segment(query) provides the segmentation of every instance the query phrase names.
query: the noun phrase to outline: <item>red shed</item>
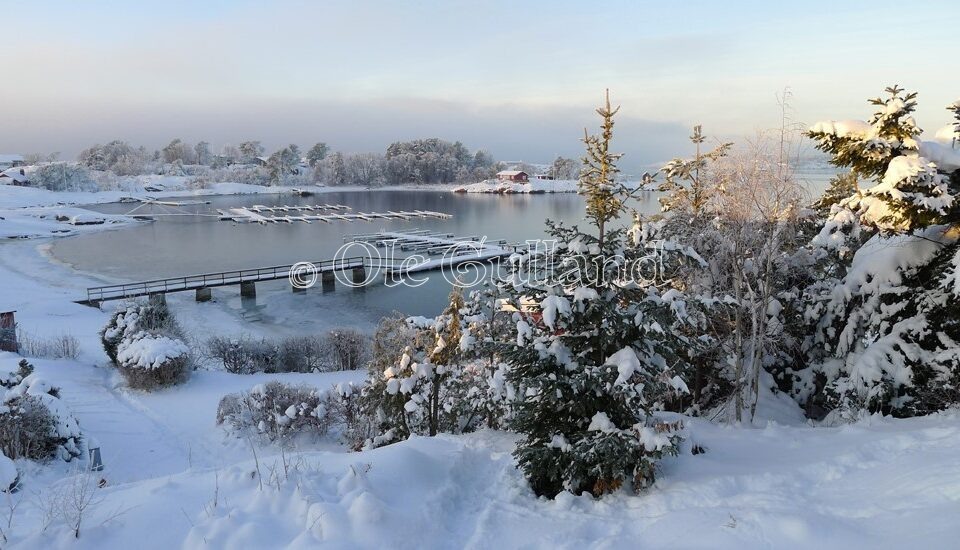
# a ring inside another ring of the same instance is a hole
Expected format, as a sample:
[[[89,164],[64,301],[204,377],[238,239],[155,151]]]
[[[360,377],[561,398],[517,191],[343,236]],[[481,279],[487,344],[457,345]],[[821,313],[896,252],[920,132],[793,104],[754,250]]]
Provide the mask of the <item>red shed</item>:
[[[497,173],[498,180],[505,182],[510,182],[525,183],[529,181],[529,177],[526,172],[515,170],[505,170]]]

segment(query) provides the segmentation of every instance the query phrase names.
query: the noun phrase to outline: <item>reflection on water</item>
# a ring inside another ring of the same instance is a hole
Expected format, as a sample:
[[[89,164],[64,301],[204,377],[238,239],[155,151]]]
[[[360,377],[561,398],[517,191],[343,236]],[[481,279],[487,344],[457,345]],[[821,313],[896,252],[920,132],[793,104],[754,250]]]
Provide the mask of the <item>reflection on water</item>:
[[[171,217],[125,229],[87,234],[58,240],[52,247],[53,256],[80,269],[119,281],[130,281],[322,260],[333,257],[347,235],[381,230],[428,229],[468,236],[477,235],[519,241],[546,237],[544,220],[549,219],[584,226],[582,198],[574,194],[536,195],[468,195],[427,191],[391,191],[331,192],[308,197],[285,195],[214,196],[210,205],[185,207],[195,211],[250,205],[343,204],[361,212],[429,210],[453,214],[451,220],[430,220],[272,224],[267,226],[220,221],[213,217]],[[450,285],[438,272],[431,272],[427,283],[418,287],[387,287],[381,283],[364,289],[351,289],[339,284],[334,292],[324,293],[319,286],[295,295],[285,280],[257,284],[258,299],[241,302],[237,287],[214,288],[214,299],[253,322],[277,324],[306,331],[313,330],[321,318],[326,324],[369,327],[394,310],[410,315],[434,315],[444,308]],[[646,193],[632,207],[644,213],[657,212],[656,194]],[[113,204],[91,207],[105,213],[126,213],[135,205]]]

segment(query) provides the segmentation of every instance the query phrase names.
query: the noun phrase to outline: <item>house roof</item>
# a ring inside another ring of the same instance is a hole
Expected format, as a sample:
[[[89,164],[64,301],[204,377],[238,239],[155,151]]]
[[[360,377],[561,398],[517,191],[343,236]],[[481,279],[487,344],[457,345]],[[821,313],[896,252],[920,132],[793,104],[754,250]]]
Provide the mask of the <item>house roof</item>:
[[[517,170],[505,170],[497,173],[498,176],[517,176],[522,174],[527,176],[526,172]]]
[[[9,178],[17,183],[25,183],[29,182],[29,177],[21,173],[21,167],[14,167],[0,172],[0,178]]]
[[[23,156],[19,154],[4,154],[0,153],[0,163],[24,162]]]

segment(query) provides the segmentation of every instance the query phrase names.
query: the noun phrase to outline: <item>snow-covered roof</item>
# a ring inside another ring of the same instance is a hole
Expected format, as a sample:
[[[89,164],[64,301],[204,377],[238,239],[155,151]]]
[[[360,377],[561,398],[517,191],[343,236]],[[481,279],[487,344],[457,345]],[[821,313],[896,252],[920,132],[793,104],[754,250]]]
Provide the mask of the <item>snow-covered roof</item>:
[[[522,174],[526,175],[526,172],[517,170],[505,170],[497,173],[498,176],[517,176]]]
[[[22,169],[19,167],[14,167],[0,172],[0,178],[9,178],[13,181],[17,183],[27,183],[30,179],[22,173]]]
[[[9,164],[15,162],[23,162],[25,158],[21,155],[17,154],[4,154],[0,153],[0,164]]]

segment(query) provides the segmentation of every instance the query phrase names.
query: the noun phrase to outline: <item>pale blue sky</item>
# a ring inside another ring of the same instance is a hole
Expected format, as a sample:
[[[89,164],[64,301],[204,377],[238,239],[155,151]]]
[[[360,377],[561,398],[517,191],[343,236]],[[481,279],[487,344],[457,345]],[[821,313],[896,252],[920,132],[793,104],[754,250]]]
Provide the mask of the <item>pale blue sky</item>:
[[[69,157],[88,144],[118,138],[155,148],[173,137],[222,143],[259,138],[269,147],[293,141],[305,146],[321,139],[344,151],[381,151],[390,140],[437,136],[489,149],[499,158],[547,161],[556,153],[577,155],[583,124],[593,124],[592,110],[607,86],[622,109],[618,137],[631,165],[661,160],[680,152],[690,124],[703,123],[708,134],[735,137],[777,124],[776,93],[789,85],[798,120],[865,117],[870,113],[865,100],[895,82],[920,92],[919,124],[931,131],[949,121],[944,105],[960,96],[956,43],[960,2],[811,1],[799,2],[571,2],[203,1],[170,0],[162,2],[4,0],[6,33],[0,52],[6,83],[0,87],[0,151],[62,151]]]

